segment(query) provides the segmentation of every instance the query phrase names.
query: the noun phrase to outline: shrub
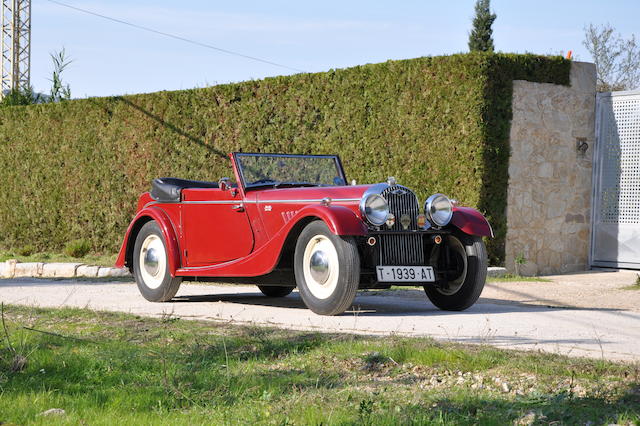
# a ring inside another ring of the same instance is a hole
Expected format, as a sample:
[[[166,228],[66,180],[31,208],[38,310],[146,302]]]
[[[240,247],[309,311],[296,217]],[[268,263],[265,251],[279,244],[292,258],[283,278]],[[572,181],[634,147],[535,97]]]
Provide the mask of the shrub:
[[[150,181],[158,175],[210,180],[232,175],[227,154],[232,151],[307,153],[338,153],[342,158],[348,178],[362,183],[383,181],[394,175],[400,183],[415,189],[421,201],[434,192],[442,192],[487,214],[497,237],[487,243],[492,263],[499,263],[504,254],[512,82],[514,78],[568,85],[570,62],[558,57],[476,53],[395,61],[312,74],[300,74],[198,89],[117,97],[81,99],[55,104],[0,109],[0,180],[10,188],[0,200],[0,246],[15,247],[31,242],[40,249],[61,250],[72,235],[84,235],[97,251],[116,252],[135,209],[137,195],[149,189]]]
[[[35,251],[35,249],[33,245],[24,245],[16,250],[16,253],[21,256],[31,256]]]
[[[86,240],[81,239],[71,241],[65,246],[64,251],[65,254],[71,257],[77,258],[81,258],[88,254],[92,248],[91,243]]]

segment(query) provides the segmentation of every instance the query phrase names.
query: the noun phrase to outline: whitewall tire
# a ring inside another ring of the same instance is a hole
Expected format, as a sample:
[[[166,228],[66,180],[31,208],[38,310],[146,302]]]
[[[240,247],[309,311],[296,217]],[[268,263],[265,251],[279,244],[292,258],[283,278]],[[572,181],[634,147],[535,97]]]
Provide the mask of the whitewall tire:
[[[145,299],[155,302],[165,302],[171,300],[178,290],[182,280],[180,277],[172,277],[170,273],[168,262],[168,254],[164,237],[158,225],[155,221],[150,221],[143,225],[136,238],[133,257],[133,271],[139,291]]]
[[[359,285],[360,269],[360,260],[356,244],[353,238],[334,235],[323,221],[318,220],[308,224],[303,230],[298,238],[295,251],[294,266],[296,281],[300,294],[306,306],[314,312],[323,315],[336,315],[342,313],[351,306]]]

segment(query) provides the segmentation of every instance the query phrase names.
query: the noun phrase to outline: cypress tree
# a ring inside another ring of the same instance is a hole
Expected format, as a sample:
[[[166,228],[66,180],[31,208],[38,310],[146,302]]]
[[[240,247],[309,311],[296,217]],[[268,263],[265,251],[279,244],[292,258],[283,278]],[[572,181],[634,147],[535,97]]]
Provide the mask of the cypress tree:
[[[490,0],[477,0],[475,6],[475,16],[473,20],[473,28],[469,35],[469,40],[468,44],[470,51],[477,51],[494,52],[494,45],[492,37],[492,31],[491,27],[496,18],[496,14],[492,14],[490,10]]]

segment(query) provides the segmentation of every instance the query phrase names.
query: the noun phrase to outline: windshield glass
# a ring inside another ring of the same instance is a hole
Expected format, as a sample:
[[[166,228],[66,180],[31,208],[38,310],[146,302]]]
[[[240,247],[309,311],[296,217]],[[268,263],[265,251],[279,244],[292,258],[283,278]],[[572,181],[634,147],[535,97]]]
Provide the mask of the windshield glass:
[[[336,186],[345,185],[345,178],[338,157],[334,156],[314,155],[255,154],[237,153],[236,157],[238,167],[246,188],[262,186]]]

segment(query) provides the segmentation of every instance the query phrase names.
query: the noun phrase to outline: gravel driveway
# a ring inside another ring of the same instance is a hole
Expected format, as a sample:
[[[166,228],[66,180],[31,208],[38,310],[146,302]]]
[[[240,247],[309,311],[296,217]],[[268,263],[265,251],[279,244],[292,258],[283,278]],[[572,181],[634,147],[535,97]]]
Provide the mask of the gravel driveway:
[[[184,284],[172,302],[161,304],[148,302],[140,296],[134,282],[106,282],[73,280],[61,281],[27,278],[0,281],[0,301],[5,303],[49,307],[71,306],[152,316],[172,315],[182,318],[278,326],[297,329],[387,335],[428,336],[449,341],[490,344],[499,347],[546,351],[571,355],[622,360],[640,360],[640,290],[622,289],[635,282],[636,273],[627,271],[577,274],[552,277],[553,282],[508,282],[488,283],[479,302],[465,312],[443,312],[431,305],[421,290],[359,292],[352,310],[338,317],[320,317],[306,309],[296,292],[282,299],[265,298],[254,286]]]

